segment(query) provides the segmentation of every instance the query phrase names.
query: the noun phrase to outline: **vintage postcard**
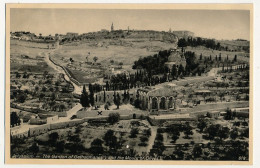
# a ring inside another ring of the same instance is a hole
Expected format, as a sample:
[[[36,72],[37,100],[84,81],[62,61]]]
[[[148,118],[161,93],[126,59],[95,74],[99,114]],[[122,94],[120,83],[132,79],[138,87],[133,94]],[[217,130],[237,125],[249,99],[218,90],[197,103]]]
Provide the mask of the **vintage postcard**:
[[[253,144],[252,78],[253,42],[253,4],[247,4],[53,4],[6,4],[6,109],[5,113],[6,141],[5,161],[9,164],[152,164],[231,164],[245,165],[252,164]]]

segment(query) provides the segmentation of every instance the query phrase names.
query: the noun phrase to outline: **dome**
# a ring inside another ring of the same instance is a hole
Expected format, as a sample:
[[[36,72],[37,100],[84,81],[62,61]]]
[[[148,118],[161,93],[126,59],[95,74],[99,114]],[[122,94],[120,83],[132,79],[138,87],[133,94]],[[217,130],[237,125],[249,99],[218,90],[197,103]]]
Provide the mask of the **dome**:
[[[182,58],[181,57],[179,53],[175,51],[176,52],[172,52],[168,58],[168,62],[176,62],[181,61]]]

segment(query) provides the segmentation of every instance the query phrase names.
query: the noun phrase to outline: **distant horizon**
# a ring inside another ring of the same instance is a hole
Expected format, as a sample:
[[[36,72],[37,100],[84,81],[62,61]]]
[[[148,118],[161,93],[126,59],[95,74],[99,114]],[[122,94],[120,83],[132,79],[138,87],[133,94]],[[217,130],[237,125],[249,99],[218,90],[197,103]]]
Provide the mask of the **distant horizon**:
[[[186,31],[194,33],[194,37],[196,38],[197,37],[209,39],[218,40],[220,41],[223,40],[223,41],[226,40],[230,41],[235,40],[243,40],[250,41],[250,40],[239,38],[233,39],[219,39],[207,37],[197,36],[196,35],[194,32],[187,30],[172,30],[172,32],[179,31]],[[76,32],[72,32],[58,33],[58,32],[53,34],[49,34],[43,35],[42,33],[42,36],[47,36],[52,35],[50,36],[55,36],[55,34],[64,35],[66,35],[68,33],[78,33],[80,35],[89,33],[93,33],[93,31],[91,32],[86,32],[80,33]],[[19,31],[10,31],[10,33],[17,32],[29,32],[36,35],[37,36],[39,36],[39,33],[37,33],[29,31],[21,30],[17,30]],[[140,31],[150,31],[165,32],[169,32],[167,31],[151,30],[147,30],[135,29],[131,29],[129,30]],[[117,29],[120,30],[128,30],[126,29]],[[95,32],[101,31],[103,29],[96,31]],[[110,30],[106,29],[104,30],[108,30],[108,31]],[[116,29],[115,31],[117,31]]]
[[[196,37],[209,38],[219,40],[231,40],[242,39],[250,41],[250,12],[243,10],[165,10],[158,10],[126,9],[33,9],[29,8],[25,9],[13,8],[11,11],[11,24],[10,28],[11,32],[24,31],[34,33],[37,35],[40,33],[44,36],[59,34],[65,34],[69,32],[82,34],[83,33],[96,32],[105,29],[110,31],[110,27],[113,21],[115,31],[116,30],[127,30],[129,25],[130,30],[142,30],[163,31],[168,32],[170,28],[173,31],[188,31],[193,32]]]

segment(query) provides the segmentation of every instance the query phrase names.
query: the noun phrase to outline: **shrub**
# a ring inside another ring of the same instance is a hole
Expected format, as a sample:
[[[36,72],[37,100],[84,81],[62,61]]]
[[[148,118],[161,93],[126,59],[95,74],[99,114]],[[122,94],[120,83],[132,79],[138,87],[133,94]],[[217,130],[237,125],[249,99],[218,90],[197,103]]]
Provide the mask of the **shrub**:
[[[119,113],[110,113],[108,117],[108,122],[111,124],[113,124],[119,121],[120,120],[120,116]]]
[[[133,128],[130,133],[130,138],[136,138],[138,133],[138,128]]]

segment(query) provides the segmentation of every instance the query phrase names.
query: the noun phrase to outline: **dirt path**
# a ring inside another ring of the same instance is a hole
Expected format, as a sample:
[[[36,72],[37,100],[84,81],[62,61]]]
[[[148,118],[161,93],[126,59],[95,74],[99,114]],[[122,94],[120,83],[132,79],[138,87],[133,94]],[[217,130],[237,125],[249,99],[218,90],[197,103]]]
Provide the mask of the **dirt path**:
[[[149,153],[152,148],[153,147],[157,132],[157,127],[155,126],[150,126],[151,130],[151,135],[148,142],[147,151],[145,152]]]
[[[69,81],[73,84],[74,88],[74,91],[73,92],[77,94],[81,94],[82,90],[82,88],[74,83],[75,82],[71,81],[67,74],[66,74],[62,68],[56,65],[52,62],[51,62],[49,58],[50,56],[55,50],[51,50],[53,51],[44,52],[43,54],[45,58],[44,59],[47,64],[59,73],[65,74],[64,75],[65,80]]]

